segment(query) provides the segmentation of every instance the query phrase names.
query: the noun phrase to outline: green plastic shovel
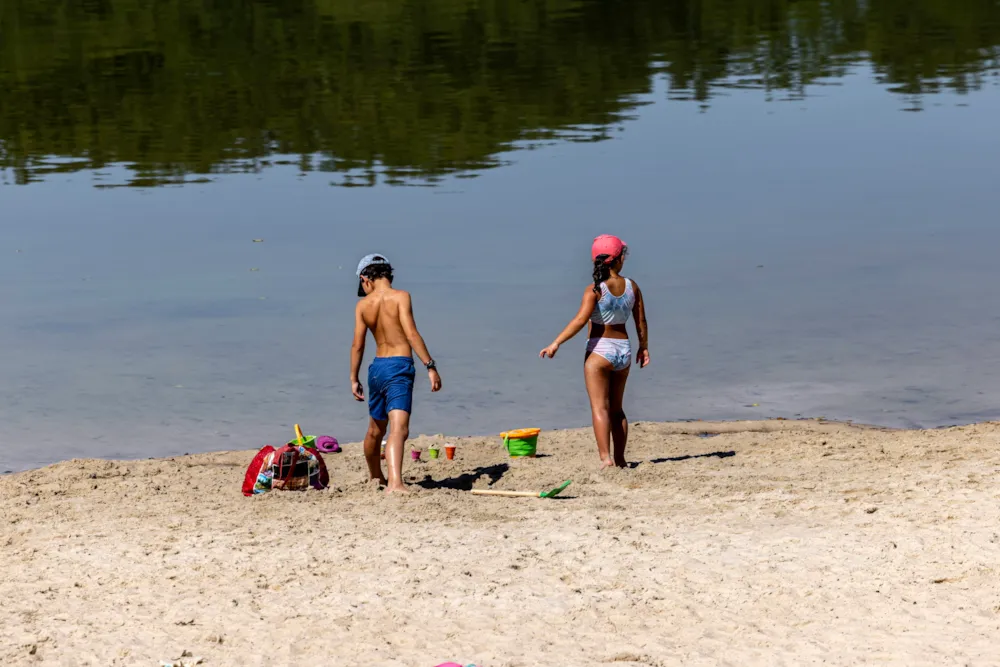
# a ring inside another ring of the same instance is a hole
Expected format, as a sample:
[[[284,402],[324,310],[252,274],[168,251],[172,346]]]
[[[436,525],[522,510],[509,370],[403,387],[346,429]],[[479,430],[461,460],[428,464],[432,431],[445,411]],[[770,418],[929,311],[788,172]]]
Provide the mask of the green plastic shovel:
[[[474,489],[470,492],[474,495],[483,495],[513,497],[523,497],[552,498],[558,495],[571,484],[571,480],[567,480],[558,486],[546,491],[538,492],[504,491],[505,490]]]

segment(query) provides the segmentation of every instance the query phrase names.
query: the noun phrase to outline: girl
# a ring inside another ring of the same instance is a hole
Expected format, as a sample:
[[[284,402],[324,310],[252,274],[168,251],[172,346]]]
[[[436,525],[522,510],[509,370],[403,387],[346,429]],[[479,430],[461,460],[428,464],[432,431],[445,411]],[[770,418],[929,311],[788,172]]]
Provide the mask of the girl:
[[[589,338],[585,353],[584,375],[591,406],[593,426],[603,468],[612,466],[625,467],[627,463],[624,456],[628,432],[628,422],[622,407],[623,396],[631,364],[631,351],[626,324],[630,315],[634,317],[639,342],[636,359],[641,369],[649,364],[650,357],[647,347],[647,328],[642,294],[636,282],[619,275],[629,249],[624,242],[612,235],[601,235],[594,240],[592,247],[593,273],[594,283],[586,288],[579,311],[553,343],[540,352],[540,357],[554,357],[561,345],[573,337],[589,322]],[[614,446],[613,458],[609,449],[612,439]]]

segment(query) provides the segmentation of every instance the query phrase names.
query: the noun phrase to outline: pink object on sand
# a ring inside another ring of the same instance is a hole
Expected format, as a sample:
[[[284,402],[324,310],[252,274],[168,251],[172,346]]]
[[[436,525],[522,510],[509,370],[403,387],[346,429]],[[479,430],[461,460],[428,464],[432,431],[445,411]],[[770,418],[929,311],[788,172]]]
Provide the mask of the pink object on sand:
[[[457,663],[452,662],[448,662],[435,666],[438,667],[464,667],[464,666]]]
[[[336,438],[324,435],[316,437],[315,445],[318,450],[323,453],[336,453],[342,451]]]

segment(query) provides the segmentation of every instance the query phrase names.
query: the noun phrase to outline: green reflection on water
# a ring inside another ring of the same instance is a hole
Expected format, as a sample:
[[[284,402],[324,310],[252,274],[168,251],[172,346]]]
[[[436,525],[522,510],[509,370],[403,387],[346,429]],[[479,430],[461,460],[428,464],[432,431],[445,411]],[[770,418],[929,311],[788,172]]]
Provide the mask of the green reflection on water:
[[[0,6],[0,166],[19,184],[49,175],[126,163],[132,175],[131,185],[150,186],[194,181],[191,175],[261,170],[277,155],[295,155],[299,170],[339,172],[333,182],[344,185],[433,183],[446,173],[470,174],[500,164],[515,142],[546,140],[598,141],[608,137],[609,127],[626,119],[659,72],[668,78],[671,98],[708,102],[727,88],[754,88],[774,98],[805,99],[810,83],[830,81],[866,61],[889,90],[905,96],[908,109],[920,109],[922,96],[946,88],[968,93],[997,73],[1000,36],[1000,2],[989,0],[754,1],[554,0],[366,0],[5,0]]]

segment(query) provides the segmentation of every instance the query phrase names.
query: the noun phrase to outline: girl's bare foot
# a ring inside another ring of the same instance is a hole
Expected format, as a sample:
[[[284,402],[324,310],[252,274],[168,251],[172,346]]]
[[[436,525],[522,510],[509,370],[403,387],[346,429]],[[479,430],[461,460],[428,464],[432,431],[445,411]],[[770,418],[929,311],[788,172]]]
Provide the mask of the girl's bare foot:
[[[398,494],[408,494],[409,492],[405,485],[401,484],[392,485],[386,486],[385,492],[387,495],[395,493]]]
[[[615,462],[609,458],[607,459],[602,459],[602,463],[600,467],[601,470],[611,467],[615,466]]]

